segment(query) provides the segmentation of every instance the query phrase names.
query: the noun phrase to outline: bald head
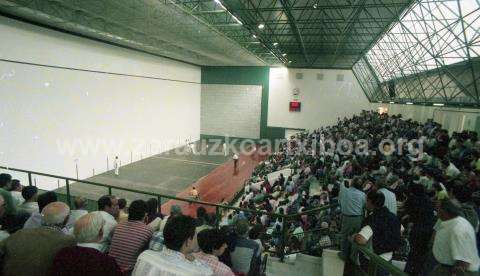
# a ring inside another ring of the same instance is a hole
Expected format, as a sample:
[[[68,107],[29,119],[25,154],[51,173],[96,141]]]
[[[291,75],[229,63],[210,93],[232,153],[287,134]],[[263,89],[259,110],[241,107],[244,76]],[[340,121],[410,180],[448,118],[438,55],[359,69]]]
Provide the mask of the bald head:
[[[83,216],[75,222],[74,229],[74,234],[76,238],[79,243],[86,243],[99,242],[102,238],[103,234],[102,230],[105,222],[99,211],[95,212],[89,213]]]
[[[46,226],[54,226],[63,227],[67,221],[69,216],[70,208],[65,203],[61,202],[52,202],[45,206],[43,210],[42,211],[42,224]]]

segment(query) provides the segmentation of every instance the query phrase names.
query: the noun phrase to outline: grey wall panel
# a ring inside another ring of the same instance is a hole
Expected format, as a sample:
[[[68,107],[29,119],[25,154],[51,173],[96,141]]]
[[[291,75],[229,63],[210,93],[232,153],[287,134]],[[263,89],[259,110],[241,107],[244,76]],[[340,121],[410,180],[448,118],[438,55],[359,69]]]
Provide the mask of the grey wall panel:
[[[213,84],[203,84],[201,88],[201,134],[208,135],[216,135],[233,137],[252,138],[260,138],[260,120],[261,106],[262,86],[252,85],[235,85]]]

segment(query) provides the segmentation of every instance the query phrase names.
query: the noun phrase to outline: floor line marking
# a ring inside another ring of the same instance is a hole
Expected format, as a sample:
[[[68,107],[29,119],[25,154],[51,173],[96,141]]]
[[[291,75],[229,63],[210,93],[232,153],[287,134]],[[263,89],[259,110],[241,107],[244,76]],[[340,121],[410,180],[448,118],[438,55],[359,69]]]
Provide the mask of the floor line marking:
[[[199,161],[187,160],[182,159],[170,158],[158,156],[153,156],[153,158],[169,160],[177,161],[187,163],[192,163],[202,165],[210,165],[218,166],[222,165],[221,163],[203,162]]]

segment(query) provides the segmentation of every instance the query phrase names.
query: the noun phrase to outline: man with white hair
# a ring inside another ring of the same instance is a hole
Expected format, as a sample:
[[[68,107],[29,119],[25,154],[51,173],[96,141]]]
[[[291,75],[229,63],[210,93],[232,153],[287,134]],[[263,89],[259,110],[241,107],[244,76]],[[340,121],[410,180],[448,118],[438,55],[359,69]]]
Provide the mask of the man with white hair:
[[[0,274],[7,276],[12,275],[18,276],[27,275],[47,275],[55,256],[59,250],[65,247],[72,246],[76,244],[74,236],[66,235],[61,231],[68,219],[70,209],[65,203],[59,202],[52,202],[43,208],[42,213],[42,226],[38,228],[23,229],[15,233],[0,243],[0,255],[3,255],[3,268]]]
[[[76,246],[66,247],[60,250],[55,257],[50,271],[50,275],[68,275],[72,276],[91,275],[123,275],[114,258],[107,255],[101,252],[102,246],[101,242],[103,237],[103,228],[105,221],[99,212],[92,212],[81,217],[75,222],[73,231],[78,243]]]

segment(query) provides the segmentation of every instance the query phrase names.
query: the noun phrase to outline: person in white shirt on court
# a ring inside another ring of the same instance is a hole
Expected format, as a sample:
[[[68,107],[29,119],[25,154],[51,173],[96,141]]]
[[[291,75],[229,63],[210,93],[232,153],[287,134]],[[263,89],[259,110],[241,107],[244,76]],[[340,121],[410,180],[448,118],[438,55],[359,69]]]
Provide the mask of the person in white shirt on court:
[[[226,143],[225,142],[222,144],[224,156],[227,157],[228,156],[228,152]]]
[[[234,171],[236,171],[238,167],[238,163],[239,157],[236,153],[233,155],[234,167]]]
[[[151,250],[147,250],[140,254],[132,274],[134,276],[161,276],[165,275],[172,276],[207,276],[214,275],[212,269],[205,263],[195,258],[192,254],[196,244],[195,224],[195,220],[189,216],[179,215],[169,219],[163,231],[164,236],[164,246],[161,252]]]
[[[479,275],[480,261],[478,254],[475,232],[472,226],[467,220],[460,216],[461,212],[460,208],[448,200],[441,200],[438,212],[439,220],[435,226],[435,233],[432,251],[437,262],[439,263],[429,275]]]
[[[118,176],[119,174],[120,162],[117,155],[114,160],[114,165],[115,175]]]

